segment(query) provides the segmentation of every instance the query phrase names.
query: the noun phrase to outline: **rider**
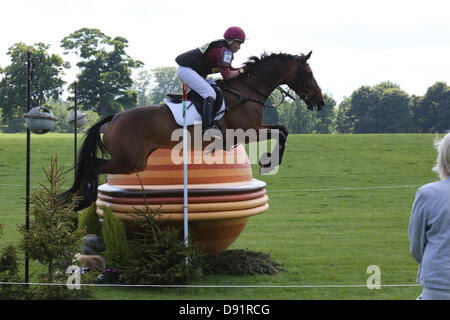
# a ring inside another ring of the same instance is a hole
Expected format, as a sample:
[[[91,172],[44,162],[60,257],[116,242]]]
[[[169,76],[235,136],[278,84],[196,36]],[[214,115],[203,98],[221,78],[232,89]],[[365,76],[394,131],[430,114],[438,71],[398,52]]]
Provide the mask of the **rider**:
[[[193,90],[205,99],[202,110],[202,128],[203,132],[214,127],[213,112],[214,102],[216,98],[216,93],[209,83],[205,80],[206,76],[210,74],[220,72],[224,80],[230,79],[246,72],[244,68],[235,69],[231,65],[235,53],[239,50],[241,45],[246,39],[245,33],[240,27],[232,26],[226,30],[223,36],[224,39],[217,40],[206,44],[198,48],[186,52],[178,56],[175,60],[179,66],[177,72],[179,78],[189,86]]]

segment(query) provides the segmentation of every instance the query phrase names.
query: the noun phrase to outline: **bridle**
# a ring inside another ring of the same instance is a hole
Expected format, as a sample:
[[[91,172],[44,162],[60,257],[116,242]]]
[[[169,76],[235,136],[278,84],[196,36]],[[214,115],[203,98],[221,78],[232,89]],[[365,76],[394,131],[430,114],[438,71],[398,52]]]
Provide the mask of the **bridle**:
[[[302,88],[301,92],[297,95],[306,102],[311,99],[310,98],[308,94],[308,89],[310,88],[314,88],[315,86],[304,81],[306,83],[300,87],[302,87]],[[296,79],[296,85],[297,85],[303,81],[301,80],[302,73],[298,71],[300,71],[302,67],[308,66],[307,62],[306,61],[302,61],[299,59],[297,59],[298,69]],[[315,105],[313,108],[314,112],[315,110],[316,112],[317,108]]]
[[[224,85],[223,90],[231,93],[239,97],[239,100],[234,103],[230,106],[227,106],[225,112],[229,111],[233,109],[239,105],[245,102],[250,101],[263,105],[263,107],[277,107],[284,101],[285,97],[288,97],[294,101],[297,99],[294,97],[280,86],[276,87],[275,90],[279,90],[282,95],[282,101],[275,106],[268,105],[265,101],[247,96],[242,94],[242,93],[226,84],[224,79],[223,83]],[[260,90],[250,85],[249,81],[250,77],[250,73],[247,73],[247,81],[242,77],[237,78],[245,84],[248,90],[250,90],[258,95],[267,99],[267,94],[263,94]],[[309,100],[308,92],[308,88],[313,87],[313,85],[306,84],[308,85],[304,85],[302,91],[297,95],[302,99],[306,101]],[[296,78],[296,84],[302,80],[299,72],[303,66],[302,64],[308,65],[297,57],[297,62],[298,66]],[[264,77],[253,74],[251,76],[260,78],[264,83],[271,87],[273,84]]]

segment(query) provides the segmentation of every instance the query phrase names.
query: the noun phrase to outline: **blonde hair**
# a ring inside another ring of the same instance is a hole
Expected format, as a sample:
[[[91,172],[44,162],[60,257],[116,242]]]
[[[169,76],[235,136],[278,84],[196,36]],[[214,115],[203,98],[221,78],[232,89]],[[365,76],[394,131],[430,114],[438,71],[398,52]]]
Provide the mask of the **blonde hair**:
[[[450,133],[448,133],[441,139],[438,137],[435,138],[434,145],[438,152],[436,163],[432,170],[439,174],[441,180],[445,180],[450,174]]]

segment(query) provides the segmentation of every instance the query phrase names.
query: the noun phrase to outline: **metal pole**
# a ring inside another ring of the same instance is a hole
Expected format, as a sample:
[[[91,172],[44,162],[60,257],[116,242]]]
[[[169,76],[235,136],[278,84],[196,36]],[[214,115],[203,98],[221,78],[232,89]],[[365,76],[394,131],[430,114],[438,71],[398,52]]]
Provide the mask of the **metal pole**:
[[[183,82],[183,147],[184,181],[184,236],[185,246],[188,247],[188,204],[187,173],[187,155],[188,151],[187,144],[187,128],[186,111],[187,89],[187,84]],[[188,257],[186,257],[185,265],[189,264],[188,263]]]
[[[74,128],[74,173],[76,178],[76,174],[77,166],[76,168],[77,160],[77,86],[78,82],[76,80],[74,83]]]
[[[27,237],[30,225],[29,211],[30,203],[30,131],[27,126],[26,145],[26,206],[26,215],[25,228],[27,233],[25,237]],[[30,48],[27,52],[27,114],[30,110],[31,104],[31,83],[32,73],[31,52]],[[28,253],[27,246],[25,246],[25,282],[28,283],[29,281],[29,257]]]

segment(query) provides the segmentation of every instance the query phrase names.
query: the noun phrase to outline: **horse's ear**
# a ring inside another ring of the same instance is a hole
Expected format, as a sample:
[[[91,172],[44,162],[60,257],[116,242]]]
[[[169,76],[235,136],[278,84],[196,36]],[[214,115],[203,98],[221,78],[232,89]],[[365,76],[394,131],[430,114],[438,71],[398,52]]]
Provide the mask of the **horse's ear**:
[[[305,57],[305,61],[307,61],[311,56],[312,55],[312,51],[310,51]]]

